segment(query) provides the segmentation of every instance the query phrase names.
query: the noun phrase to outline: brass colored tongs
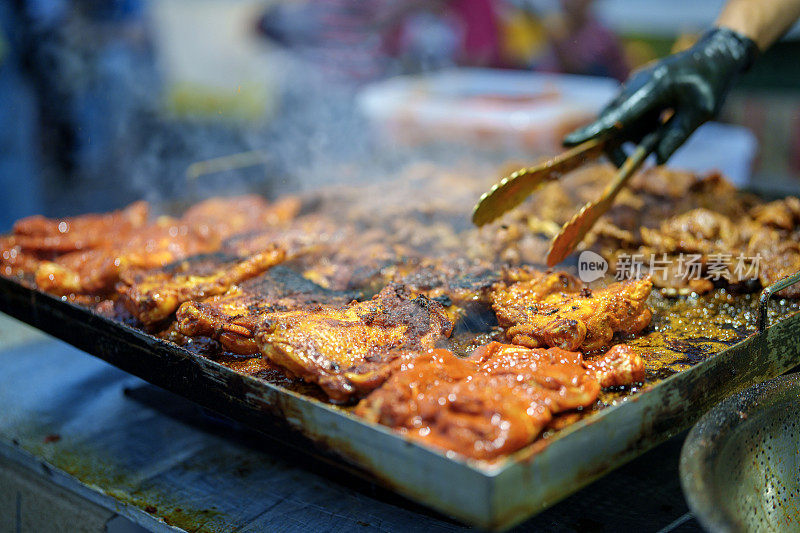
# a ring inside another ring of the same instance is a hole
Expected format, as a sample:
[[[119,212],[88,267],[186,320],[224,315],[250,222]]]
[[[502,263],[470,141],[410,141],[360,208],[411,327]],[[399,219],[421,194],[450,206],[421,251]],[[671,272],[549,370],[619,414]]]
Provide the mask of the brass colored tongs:
[[[558,179],[563,175],[599,157],[613,140],[606,138],[589,140],[536,167],[523,168],[504,178],[483,195],[475,207],[472,218],[473,223],[479,226],[489,223],[520,204],[525,198],[545,184]],[[620,168],[615,177],[598,200],[585,204],[572,219],[563,225],[559,233],[552,241],[546,262],[548,266],[554,266],[571,254],[600,217],[608,211],[617,196],[631,177],[655,148],[662,135],[659,130],[646,135]]]
[[[600,157],[605,149],[606,143],[604,139],[591,139],[572,148],[538,166],[519,169],[497,183],[487,192],[482,195],[473,212],[472,220],[475,225],[482,226],[493,221],[508,211],[519,205],[527,197],[545,184],[558,179],[563,175],[587,163]]]

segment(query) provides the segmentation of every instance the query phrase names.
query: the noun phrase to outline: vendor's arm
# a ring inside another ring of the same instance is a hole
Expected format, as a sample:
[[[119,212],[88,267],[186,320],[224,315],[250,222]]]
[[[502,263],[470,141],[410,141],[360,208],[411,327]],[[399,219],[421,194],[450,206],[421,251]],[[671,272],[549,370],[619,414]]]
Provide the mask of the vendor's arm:
[[[730,0],[725,6],[716,22],[716,26],[730,29],[755,42],[760,50],[765,50],[786,33],[800,16],[800,0]]]
[[[600,114],[594,122],[567,135],[564,140],[565,145],[571,146],[594,138],[611,135],[620,140],[637,142],[647,133],[660,128],[660,139],[655,151],[658,163],[663,164],[699,126],[716,115],[731,87],[742,73],[749,68],[759,51],[765,49],[786,32],[800,15],[800,0],[731,0],[725,7],[716,23],[716,27],[707,32],[690,48],[646,66],[632,75],[623,86],[620,93]],[[625,155],[617,146],[608,153],[617,165],[621,165]],[[666,110],[671,112],[669,120],[662,126]]]

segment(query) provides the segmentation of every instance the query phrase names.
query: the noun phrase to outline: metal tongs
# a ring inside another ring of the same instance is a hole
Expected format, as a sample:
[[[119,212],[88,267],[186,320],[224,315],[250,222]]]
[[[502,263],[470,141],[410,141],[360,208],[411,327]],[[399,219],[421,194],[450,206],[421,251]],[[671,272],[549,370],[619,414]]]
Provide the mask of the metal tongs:
[[[481,197],[473,212],[472,221],[479,227],[492,221],[517,206],[529,195],[547,183],[559,179],[562,175],[575,169],[592,160],[597,159],[614,140],[610,138],[589,140],[557,156],[538,166],[521,169],[504,178]],[[600,217],[607,212],[632,175],[637,171],[648,156],[652,153],[661,137],[660,131],[655,131],[645,136],[619,169],[614,179],[606,188],[599,199],[586,204],[564,225],[551,243],[546,260],[547,266],[553,266],[559,263],[572,253]]]

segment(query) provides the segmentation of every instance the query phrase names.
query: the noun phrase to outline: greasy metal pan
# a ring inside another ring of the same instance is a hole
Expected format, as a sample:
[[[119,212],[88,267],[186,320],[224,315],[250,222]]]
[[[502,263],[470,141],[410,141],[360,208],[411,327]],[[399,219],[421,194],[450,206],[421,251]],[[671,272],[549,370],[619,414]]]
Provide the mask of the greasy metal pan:
[[[744,340],[714,354],[690,368],[644,388],[620,403],[602,409],[554,435],[493,464],[468,461],[412,443],[386,428],[367,423],[343,410],[261,379],[247,376],[135,329],[110,320],[81,307],[0,277],[0,310],[142,378],[246,424],[269,435],[314,442],[316,452],[364,474],[424,504],[472,524],[491,529],[505,529],[542,510],[660,442],[684,430],[714,404],[752,384],[780,375],[800,363],[800,313],[791,314],[771,325],[760,319],[758,331]],[[759,306],[764,318],[770,294],[800,279],[800,274],[765,290]]]

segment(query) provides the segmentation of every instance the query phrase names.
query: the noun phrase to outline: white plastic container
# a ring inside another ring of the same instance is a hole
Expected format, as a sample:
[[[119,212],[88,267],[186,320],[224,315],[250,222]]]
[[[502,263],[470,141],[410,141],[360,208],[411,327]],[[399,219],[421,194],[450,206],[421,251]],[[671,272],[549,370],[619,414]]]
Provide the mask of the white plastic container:
[[[366,86],[358,97],[358,106],[386,141],[408,145],[445,142],[476,143],[485,148],[520,148],[537,153],[550,153],[559,148],[563,134],[589,120],[617,92],[617,82],[610,79],[520,71],[464,68],[441,71],[430,75],[398,77]]]
[[[460,68],[420,76],[401,76],[366,86],[358,96],[358,105],[385,142],[409,146],[446,143],[467,144],[478,148],[510,150],[534,158],[559,152],[564,134],[589,121],[618,93],[619,85],[615,79],[506,70]],[[708,123],[700,128],[669,162],[670,166],[702,173],[718,169],[739,187],[750,183],[752,163],[758,148],[754,135],[746,128],[718,123]]]

